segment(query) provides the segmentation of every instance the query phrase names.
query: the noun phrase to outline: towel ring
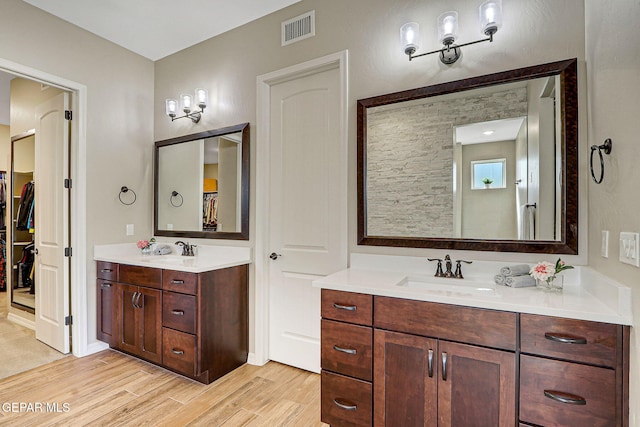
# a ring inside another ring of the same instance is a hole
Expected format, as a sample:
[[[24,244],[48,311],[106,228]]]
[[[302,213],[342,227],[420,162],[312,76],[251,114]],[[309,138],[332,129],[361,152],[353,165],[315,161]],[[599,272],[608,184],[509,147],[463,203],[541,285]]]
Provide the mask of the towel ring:
[[[170,204],[175,207],[179,207],[182,206],[183,202],[183,197],[181,194],[174,190],[175,191],[172,191],[170,198]],[[175,204],[174,202],[174,198],[176,197],[179,196],[179,204]]]
[[[609,155],[612,149],[612,140],[609,138],[607,138],[602,145],[598,146],[594,145],[591,146],[590,161],[590,167],[591,175],[593,179],[596,184],[600,184],[602,182],[604,175],[604,164],[603,153]],[[599,157],[600,163],[600,175],[599,179],[596,178],[593,165],[594,153],[597,149]]]
[[[137,198],[137,196],[135,192],[131,189],[125,186],[122,186],[119,194],[118,197],[121,203],[125,205],[130,205],[134,204]],[[133,200],[129,203],[124,202],[122,198],[122,194],[130,191],[133,195]]]

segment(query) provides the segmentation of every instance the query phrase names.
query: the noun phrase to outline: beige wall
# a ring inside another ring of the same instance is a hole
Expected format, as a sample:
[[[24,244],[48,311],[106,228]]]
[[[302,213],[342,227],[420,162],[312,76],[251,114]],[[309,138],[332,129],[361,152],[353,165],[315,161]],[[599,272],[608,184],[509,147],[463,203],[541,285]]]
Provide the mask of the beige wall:
[[[131,241],[149,237],[151,233],[152,191],[153,114],[150,108],[153,103],[153,90],[154,70],[152,62],[37,9],[20,0],[2,0],[2,12],[0,16],[0,58],[84,85],[87,89],[87,114],[86,118],[87,212],[87,272],[86,285],[87,295],[89,343],[95,342],[95,264],[93,260],[93,244]],[[125,184],[137,193],[137,202],[131,206],[124,206],[118,200],[119,189]],[[135,236],[125,236],[126,223],[135,223]],[[28,32],[25,28],[37,29]]]
[[[9,171],[10,167],[11,140],[10,131],[10,127],[7,125],[0,125],[0,171]]]
[[[640,232],[640,201],[638,190],[640,179],[639,119],[640,115],[640,56],[636,42],[626,55],[619,54],[621,40],[640,41],[640,2],[633,0],[586,0],[586,43],[589,98],[589,145],[601,145],[606,138],[612,138],[613,148],[610,156],[605,156],[605,175],[602,184],[596,185],[590,177],[588,169],[584,169],[583,175],[589,176],[589,264],[605,274],[633,288],[633,309],[637,324],[640,316],[640,268],[618,262],[619,251],[618,240],[620,231]],[[630,426],[640,426],[640,335],[637,328],[631,328],[630,400],[631,412]],[[604,229],[610,231],[609,258],[600,257],[601,233]]]

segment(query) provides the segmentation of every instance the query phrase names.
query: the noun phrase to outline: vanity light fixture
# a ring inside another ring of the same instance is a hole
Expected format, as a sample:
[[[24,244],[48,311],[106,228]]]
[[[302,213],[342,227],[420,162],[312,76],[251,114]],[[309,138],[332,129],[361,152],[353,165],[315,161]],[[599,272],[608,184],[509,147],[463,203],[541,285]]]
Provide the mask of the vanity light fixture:
[[[437,21],[439,41],[445,46],[443,48],[421,54],[415,55],[419,48],[419,24],[415,22],[410,22],[402,26],[400,30],[404,51],[409,57],[409,61],[415,58],[432,54],[438,53],[442,63],[449,65],[455,63],[460,57],[462,47],[487,41],[492,42],[493,36],[502,25],[502,0],[486,0],[480,6],[479,11],[479,15],[482,33],[488,37],[486,38],[458,45],[454,44],[457,38],[458,24],[458,13],[454,11],[445,12],[438,17]]]
[[[190,118],[195,123],[199,122],[208,102],[208,93],[206,89],[195,89],[195,97],[188,94],[181,94],[179,100],[171,99],[166,99],[166,114],[170,117],[172,121],[182,118]],[[179,108],[186,114],[176,117]],[[197,111],[193,111],[194,107],[194,98],[195,100],[195,105],[201,110]]]

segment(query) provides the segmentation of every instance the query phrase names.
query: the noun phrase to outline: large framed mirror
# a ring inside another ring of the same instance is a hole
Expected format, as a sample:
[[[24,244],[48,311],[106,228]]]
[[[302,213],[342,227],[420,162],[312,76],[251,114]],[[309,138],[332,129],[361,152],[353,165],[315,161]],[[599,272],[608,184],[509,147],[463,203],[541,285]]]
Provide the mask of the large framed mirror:
[[[245,240],[249,240],[249,123],[237,125],[155,142],[154,159],[154,234],[158,236]]]
[[[578,254],[578,109],[577,60],[571,59],[358,100],[357,156],[358,162],[358,244],[363,245],[539,253]]]

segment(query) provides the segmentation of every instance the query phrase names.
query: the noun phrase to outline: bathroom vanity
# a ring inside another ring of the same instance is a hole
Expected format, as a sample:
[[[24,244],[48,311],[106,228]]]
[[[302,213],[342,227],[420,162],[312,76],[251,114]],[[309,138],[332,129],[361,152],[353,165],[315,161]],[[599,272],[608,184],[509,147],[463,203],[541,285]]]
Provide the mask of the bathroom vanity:
[[[242,248],[229,248],[221,250],[227,255],[209,256],[200,254],[196,257],[140,255],[136,254],[122,255],[112,248],[96,250],[97,270],[98,338],[108,343],[113,348],[159,365],[203,383],[207,384],[245,363],[248,352],[248,275],[249,251]]]
[[[585,287],[569,284],[562,294],[550,294],[533,288],[515,289],[479,282],[472,278],[466,283],[452,279],[451,285],[412,274],[352,268],[316,281],[314,285],[322,288],[321,315],[322,421],[332,425],[392,426],[481,425],[504,426],[552,425],[573,426],[595,425],[628,426],[628,397],[630,309],[624,301],[628,288],[611,286],[589,277],[590,272],[573,272],[570,282],[583,279]],[[610,294],[611,301],[599,299],[598,291]]]

